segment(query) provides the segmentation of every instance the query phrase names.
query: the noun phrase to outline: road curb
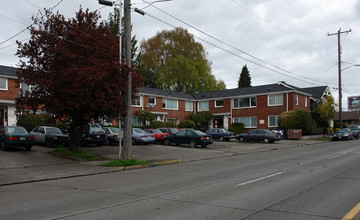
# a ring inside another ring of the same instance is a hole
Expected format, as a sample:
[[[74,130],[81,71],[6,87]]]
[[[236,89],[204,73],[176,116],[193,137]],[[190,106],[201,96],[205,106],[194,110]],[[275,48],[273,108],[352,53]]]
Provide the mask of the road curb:
[[[177,164],[177,163],[181,163],[181,161],[179,160],[168,160],[170,161],[165,161],[157,162],[149,164],[141,165],[127,166],[119,167],[119,169],[124,171],[126,170],[130,170],[143,168],[154,167],[166,165]]]

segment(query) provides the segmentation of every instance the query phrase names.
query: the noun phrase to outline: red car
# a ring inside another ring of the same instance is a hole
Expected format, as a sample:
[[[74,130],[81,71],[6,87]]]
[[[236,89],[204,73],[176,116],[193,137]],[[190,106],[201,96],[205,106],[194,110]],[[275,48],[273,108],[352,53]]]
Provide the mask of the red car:
[[[144,129],[147,133],[151,133],[155,135],[154,136],[156,140],[154,141],[159,142],[161,142],[162,143],[165,136],[169,136],[169,134],[167,133],[165,133],[161,131],[158,129]]]

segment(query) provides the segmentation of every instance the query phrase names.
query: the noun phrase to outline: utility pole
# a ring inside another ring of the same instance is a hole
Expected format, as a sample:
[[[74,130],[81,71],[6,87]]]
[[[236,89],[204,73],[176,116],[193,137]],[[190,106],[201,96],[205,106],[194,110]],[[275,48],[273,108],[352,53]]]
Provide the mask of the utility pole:
[[[130,70],[128,76],[128,83],[126,87],[125,96],[125,104],[126,112],[124,122],[124,126],[123,139],[120,137],[122,136],[121,127],[121,114],[119,114],[119,158],[124,160],[132,158],[132,123],[131,119],[132,113],[131,114],[132,92],[132,75]],[[130,0],[124,0],[124,44],[125,62],[131,69],[131,9],[131,5]],[[119,19],[119,59],[121,65],[122,63],[122,50],[121,46],[122,42],[121,23],[122,25],[121,10],[122,0],[118,0],[120,1],[119,6],[119,10],[120,14]],[[113,6],[114,2],[106,0],[99,0],[99,4],[109,6]],[[122,139],[123,141],[123,146],[121,143]]]
[[[347,34],[352,31],[351,30],[351,29],[347,31],[341,31],[341,28],[340,28],[337,33],[328,34],[328,36],[338,35],[338,78],[339,102],[339,125],[341,130],[342,128],[342,95],[341,78],[341,43],[340,38],[341,34]]]
[[[132,75],[129,71],[128,78],[128,83],[126,89],[126,95],[125,99],[126,103],[126,112],[124,124],[124,136],[123,140],[124,142],[123,149],[121,153],[121,159],[132,159],[132,122],[131,118],[132,114],[131,110],[132,96]],[[131,5],[130,0],[124,0],[124,37],[125,63],[131,68],[131,12],[130,7]]]

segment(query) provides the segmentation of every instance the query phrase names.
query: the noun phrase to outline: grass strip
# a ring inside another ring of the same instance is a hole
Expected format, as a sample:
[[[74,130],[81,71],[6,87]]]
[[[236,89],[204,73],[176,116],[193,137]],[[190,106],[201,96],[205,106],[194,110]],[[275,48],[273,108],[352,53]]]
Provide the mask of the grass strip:
[[[134,159],[130,159],[128,160],[114,160],[110,161],[107,163],[101,165],[101,166],[116,167],[123,167],[139,165],[145,165],[150,163],[146,161],[142,161]]]
[[[53,150],[52,153],[58,154],[75,158],[81,159],[83,161],[90,161],[101,160],[101,158],[97,156],[93,155],[90,154],[82,151],[77,151],[73,152],[66,148],[61,147]]]

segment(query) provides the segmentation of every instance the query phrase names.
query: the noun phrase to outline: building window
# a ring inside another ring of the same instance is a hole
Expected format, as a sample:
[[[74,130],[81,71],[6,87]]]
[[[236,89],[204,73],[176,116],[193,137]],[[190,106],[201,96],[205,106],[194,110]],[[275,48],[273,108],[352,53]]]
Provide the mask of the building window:
[[[193,102],[191,101],[185,101],[185,111],[193,111]]]
[[[240,117],[238,118],[234,118],[234,123],[238,123],[239,122],[244,124],[245,126],[245,128],[256,128],[257,126],[257,117]]]
[[[268,106],[283,105],[283,94],[276,94],[274,95],[268,95]]]
[[[136,96],[136,97],[132,99],[132,106],[141,107],[141,97],[140,96]]]
[[[224,105],[224,101],[222,100],[215,100],[215,107],[223,107]]]
[[[174,118],[167,118],[166,117],[165,122],[172,122],[176,124],[177,126],[178,122],[178,119]]]
[[[240,98],[234,99],[234,107],[237,108],[241,108],[256,107],[256,97],[243,97],[245,98]]]
[[[138,117],[132,117],[132,126],[142,126],[142,124]]]
[[[273,115],[275,116],[268,116],[268,127],[278,127],[278,117],[280,116],[276,115]]]
[[[166,109],[178,110],[178,102],[177,100],[169,99],[163,99],[163,108]]]
[[[0,90],[8,90],[8,79],[2,78],[0,78]]]
[[[151,104],[153,106],[157,105],[156,104],[156,97],[149,97],[149,104]]]
[[[209,101],[202,101],[197,104],[199,104],[198,109],[200,111],[209,111]]]
[[[305,107],[309,106],[308,105],[308,97],[305,97]]]
[[[297,93],[296,96],[296,105],[299,105],[299,97]]]

